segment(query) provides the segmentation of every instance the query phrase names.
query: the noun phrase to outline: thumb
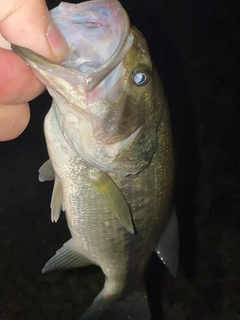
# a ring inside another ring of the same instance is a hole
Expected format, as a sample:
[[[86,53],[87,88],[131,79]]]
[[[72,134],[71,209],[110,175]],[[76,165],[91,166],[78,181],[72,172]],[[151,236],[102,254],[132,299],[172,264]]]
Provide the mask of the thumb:
[[[0,21],[0,32],[5,39],[10,43],[31,49],[49,59],[55,61],[63,60],[69,50],[66,42],[55,26],[52,20],[44,0],[1,0]]]

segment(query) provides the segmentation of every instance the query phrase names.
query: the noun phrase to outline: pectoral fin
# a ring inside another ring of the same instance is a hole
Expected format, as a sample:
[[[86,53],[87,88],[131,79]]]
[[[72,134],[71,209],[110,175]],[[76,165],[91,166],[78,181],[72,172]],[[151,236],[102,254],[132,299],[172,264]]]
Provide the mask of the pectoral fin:
[[[49,159],[39,168],[38,173],[39,171],[39,181],[43,182],[46,181],[54,180],[55,175],[53,167],[50,159]]]
[[[178,223],[176,213],[174,209],[171,216],[171,217],[167,226],[160,241],[159,242],[156,249],[155,250],[158,255],[162,261],[167,267],[174,277],[175,276],[176,276],[178,266],[179,244],[179,240]]]
[[[130,208],[124,196],[118,186],[117,186],[106,172],[99,171],[95,171],[90,177],[93,185],[97,191],[102,197],[111,211],[125,228],[129,232],[133,234],[135,233],[133,222],[131,214]]]
[[[59,249],[56,253],[46,264],[42,270],[43,273],[57,269],[65,269],[76,268],[86,266],[94,263],[89,259],[80,253],[80,251],[76,245],[75,244],[73,239],[71,239],[65,243],[62,248]]]

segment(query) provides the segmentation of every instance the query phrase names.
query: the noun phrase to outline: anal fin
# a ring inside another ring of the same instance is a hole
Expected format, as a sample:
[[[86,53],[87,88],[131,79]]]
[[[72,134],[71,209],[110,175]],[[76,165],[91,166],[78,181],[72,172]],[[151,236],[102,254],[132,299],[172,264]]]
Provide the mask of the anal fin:
[[[58,269],[68,269],[81,267],[93,264],[93,262],[82,254],[81,255],[80,251],[74,242],[72,238],[64,244],[63,247],[59,249],[56,253],[46,264],[42,270],[43,273]]]

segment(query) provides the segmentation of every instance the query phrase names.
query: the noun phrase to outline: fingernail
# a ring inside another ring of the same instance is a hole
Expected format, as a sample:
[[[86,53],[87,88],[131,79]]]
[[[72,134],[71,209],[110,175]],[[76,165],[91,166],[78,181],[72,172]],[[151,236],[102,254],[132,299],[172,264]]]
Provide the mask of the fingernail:
[[[67,56],[69,52],[69,48],[67,43],[65,39],[61,34],[55,25],[53,21],[51,21],[48,28],[47,33],[47,38],[52,52],[55,57],[56,61],[61,61]]]

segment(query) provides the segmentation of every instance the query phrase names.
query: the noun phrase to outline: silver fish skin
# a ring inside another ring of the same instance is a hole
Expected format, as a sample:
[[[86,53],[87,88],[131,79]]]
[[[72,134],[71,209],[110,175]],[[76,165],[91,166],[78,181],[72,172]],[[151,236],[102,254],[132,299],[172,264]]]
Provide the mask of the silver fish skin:
[[[52,221],[57,221],[61,210],[65,211],[67,221],[72,237],[45,265],[43,272],[61,268],[66,269],[95,264],[100,266],[105,276],[104,287],[81,319],[86,320],[94,319],[115,320],[133,319],[146,320],[151,319],[144,282],[144,274],[151,254],[155,251],[175,277],[178,261],[178,228],[176,215],[173,209],[172,194],[174,179],[174,163],[171,130],[167,103],[159,77],[152,63],[146,42],[142,34],[130,24],[127,14],[117,0],[95,0],[76,4],[62,3],[51,12],[53,20],[69,44],[69,55],[60,65],[51,62],[28,49],[14,46],[13,50],[25,59],[36,75],[46,86],[53,99],[52,105],[45,119],[44,128],[48,151],[50,159],[39,170],[39,181],[55,179],[51,205]]]

